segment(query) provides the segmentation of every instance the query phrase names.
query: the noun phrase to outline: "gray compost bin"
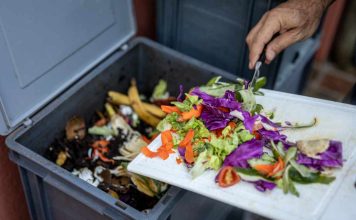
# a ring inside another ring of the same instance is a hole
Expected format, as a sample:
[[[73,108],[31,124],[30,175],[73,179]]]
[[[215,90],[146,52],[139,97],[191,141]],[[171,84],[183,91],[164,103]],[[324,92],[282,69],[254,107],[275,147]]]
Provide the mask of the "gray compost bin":
[[[135,34],[135,28],[132,10],[132,2],[128,0],[104,1],[59,1],[48,3],[44,0],[36,2],[1,0],[0,12],[3,24],[0,36],[0,105],[0,134],[11,134],[6,138],[6,143],[10,150],[10,158],[18,165],[28,205],[32,219],[166,219],[182,196],[184,191],[172,186],[152,209],[147,213],[141,212],[115,199],[99,189],[76,177],[66,170],[53,163],[42,156],[50,143],[61,134],[67,120],[74,115],[83,116],[87,121],[104,102],[107,90],[127,91],[131,78],[136,78],[140,92],[149,93],[160,78],[167,80],[169,89],[172,95],[178,94],[178,84],[183,84],[186,89],[198,84],[204,83],[213,76],[220,75],[229,80],[235,79],[232,75],[143,38],[129,39]]]

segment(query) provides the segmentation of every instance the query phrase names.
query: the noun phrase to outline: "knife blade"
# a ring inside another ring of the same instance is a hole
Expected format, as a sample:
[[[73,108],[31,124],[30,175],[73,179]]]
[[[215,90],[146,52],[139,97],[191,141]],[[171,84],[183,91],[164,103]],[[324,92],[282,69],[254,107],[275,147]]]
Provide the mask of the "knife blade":
[[[264,61],[265,63],[265,48],[262,53],[262,54],[258,60],[255,65],[255,69],[252,80],[250,82],[248,88],[254,88],[255,85],[258,78],[259,78],[260,74],[260,69],[263,63]]]

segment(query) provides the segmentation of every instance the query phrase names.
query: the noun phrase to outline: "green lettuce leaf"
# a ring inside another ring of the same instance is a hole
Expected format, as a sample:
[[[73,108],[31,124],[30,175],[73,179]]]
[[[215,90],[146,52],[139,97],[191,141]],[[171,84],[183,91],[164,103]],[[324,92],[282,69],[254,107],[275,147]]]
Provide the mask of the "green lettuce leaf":
[[[168,98],[169,95],[167,91],[167,83],[166,81],[161,79],[157,84],[153,90],[152,97],[153,100],[161,99],[165,99]]]
[[[242,99],[243,103],[242,105],[244,110],[251,112],[256,106],[256,102],[255,95],[254,95],[252,90],[250,89],[245,89],[243,90],[239,90],[238,92],[240,95]]]
[[[196,105],[201,104],[203,100],[201,99],[199,99],[199,97],[194,95],[190,95],[186,93],[186,99],[182,102],[170,102],[174,105],[179,108],[180,111],[185,112],[191,110],[195,104]]]
[[[254,134],[253,136],[248,130],[243,130],[236,133],[236,134],[240,140],[241,142],[239,143],[243,143],[250,140],[254,138]]]
[[[335,180],[335,177],[331,176],[326,176],[319,173],[312,173],[307,177],[303,177],[294,167],[290,169],[289,174],[290,178],[295,182],[302,184],[320,183],[321,184],[329,184]]]
[[[197,159],[194,164],[193,168],[190,170],[190,174],[191,174],[193,178],[195,178],[199,176],[207,169],[212,169],[217,170],[220,168],[222,164],[222,160],[217,156],[212,154],[212,151],[206,149],[206,150],[200,153]]]
[[[305,178],[311,177],[312,174],[316,172],[315,171],[311,171],[313,170],[307,168],[306,166],[299,164],[294,160],[291,160],[290,163],[294,169],[298,171],[301,176]]]
[[[178,132],[179,133],[183,132],[184,134],[190,130],[191,129],[195,130],[194,131],[194,137],[199,138],[209,137],[210,133],[208,129],[205,126],[202,121],[193,117],[183,126],[181,130],[176,129]]]
[[[157,126],[157,131],[158,129],[161,133],[162,132],[166,130],[169,130],[173,128],[173,129],[178,131],[181,130],[184,124],[185,123],[178,122],[179,115],[175,112],[169,114],[162,120],[161,120]]]
[[[239,142],[238,138],[219,138],[214,135],[211,135],[211,139],[210,143],[213,148],[214,154],[218,156],[223,160],[224,160],[226,156],[236,149]]]

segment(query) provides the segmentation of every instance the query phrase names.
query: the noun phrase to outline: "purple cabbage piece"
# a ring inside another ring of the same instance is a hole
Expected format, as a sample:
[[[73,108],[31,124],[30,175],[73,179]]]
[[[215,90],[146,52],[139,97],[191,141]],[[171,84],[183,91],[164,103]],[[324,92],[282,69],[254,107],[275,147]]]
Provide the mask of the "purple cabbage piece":
[[[185,158],[185,154],[186,148],[178,147],[178,151],[180,155],[184,160]]]
[[[227,90],[224,95],[223,98],[217,98],[218,101],[221,106],[224,107],[229,108],[231,110],[237,110],[241,109],[241,103],[238,102],[235,97],[235,93],[233,91]]]
[[[282,127],[273,122],[268,118],[262,115],[259,115],[259,118],[260,116],[262,122],[271,126],[277,129],[281,128]]]
[[[248,87],[250,82],[246,80],[242,81],[244,82],[244,88],[247,89],[248,89]]]
[[[256,189],[262,192],[265,192],[267,190],[273,190],[276,186],[276,184],[271,182],[268,182],[263,180],[260,180],[256,181],[250,181],[250,183],[253,183]]]
[[[324,167],[334,168],[338,168],[342,167],[343,163],[342,156],[342,143],[338,141],[335,141],[331,140],[328,149],[324,152],[317,155],[321,157],[318,159],[311,158],[301,153],[298,154],[297,159],[297,163],[304,165],[308,167],[311,167],[317,170],[323,170]]]
[[[211,96],[206,93],[202,92],[197,86],[191,93],[192,95],[196,95],[200,98],[203,99],[203,103],[204,107],[202,111],[201,118],[206,126],[209,130],[213,130],[222,129],[226,127],[229,122],[233,117],[228,113],[230,112],[225,112],[219,109],[219,107],[223,107],[228,108],[231,110],[238,110],[241,108],[241,104],[236,101],[235,97],[235,93],[232,91],[226,91],[222,98],[218,98]]]
[[[210,105],[205,105],[200,116],[203,121],[205,125],[209,130],[213,130],[222,129],[226,127],[229,122],[233,117],[228,113],[224,112],[220,110],[215,107],[209,106]]]
[[[247,161],[253,158],[258,158],[262,156],[263,152],[263,148],[264,142],[260,140],[253,139],[251,140],[246,142],[237,147],[234,151],[227,156],[224,161],[224,166],[230,166],[244,168],[249,168],[249,165]]]
[[[270,131],[263,128],[259,130],[259,132],[263,139],[266,139],[276,141],[286,142],[287,136],[282,134],[281,135],[279,131]]]
[[[242,114],[244,118],[243,122],[246,129],[250,131],[251,133],[253,132],[255,123],[258,118],[264,123],[269,125],[277,129],[277,130],[281,127],[279,126],[266,117],[262,115],[258,114],[251,116],[251,114],[249,112],[245,111],[241,111]]]
[[[293,143],[287,140],[287,136],[283,134],[282,134],[278,131],[270,131],[263,128],[258,131],[259,133],[262,137],[261,139],[265,141],[266,143],[272,140],[273,141],[276,143],[281,142],[282,142],[283,145],[285,150],[289,149],[292,145],[295,145],[295,143]]]
[[[243,122],[246,129],[250,131],[252,133],[254,129],[254,125],[256,120],[257,120],[258,116],[259,115],[251,116],[249,112],[245,111],[242,111],[242,114],[244,118]]]
[[[180,83],[179,88],[179,94],[177,98],[177,101],[182,102],[183,102],[184,96],[183,84],[182,86]]]
[[[235,97],[235,93],[232,91],[227,90],[224,95],[223,97],[219,98],[211,96],[206,93],[201,91],[198,87],[195,87],[190,94],[198,96],[199,98],[203,99],[203,104],[205,105],[209,105],[215,107],[223,107],[228,108],[231,110],[237,110],[241,109],[241,103],[238,102]]]
[[[206,93],[201,91],[198,87],[195,87],[190,93],[191,95],[195,95],[202,99],[203,99],[204,103],[206,102],[209,103],[214,102],[215,98],[216,97],[211,96]]]

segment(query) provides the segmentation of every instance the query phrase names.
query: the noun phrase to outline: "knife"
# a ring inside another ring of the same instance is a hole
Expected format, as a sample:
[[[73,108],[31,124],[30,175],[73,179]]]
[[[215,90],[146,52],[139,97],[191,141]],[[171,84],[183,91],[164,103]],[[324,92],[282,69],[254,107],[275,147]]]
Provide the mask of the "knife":
[[[253,88],[255,86],[256,82],[260,75],[260,69],[262,65],[266,58],[265,53],[265,49],[264,49],[260,57],[256,63],[255,65],[255,69],[252,80],[250,82],[248,88]]]
[[[266,56],[265,54],[266,48],[269,42],[270,42],[280,34],[276,33],[272,36],[272,38],[264,47],[261,55],[255,65],[255,71],[253,75],[253,77],[249,84],[248,83],[248,88],[254,88],[255,85],[257,80],[259,77],[260,73],[260,69],[263,63],[265,62]],[[270,0],[268,1],[267,10],[267,11],[271,10],[272,6],[272,1]]]
[[[260,69],[263,63],[265,62],[266,58],[266,53],[267,45],[277,37],[279,36],[279,33],[275,33],[272,37],[270,41],[266,44],[265,45],[261,54],[258,60],[255,65],[255,69],[252,80],[250,82],[248,86],[248,88],[253,88],[255,86],[256,82],[259,77],[260,73]]]

